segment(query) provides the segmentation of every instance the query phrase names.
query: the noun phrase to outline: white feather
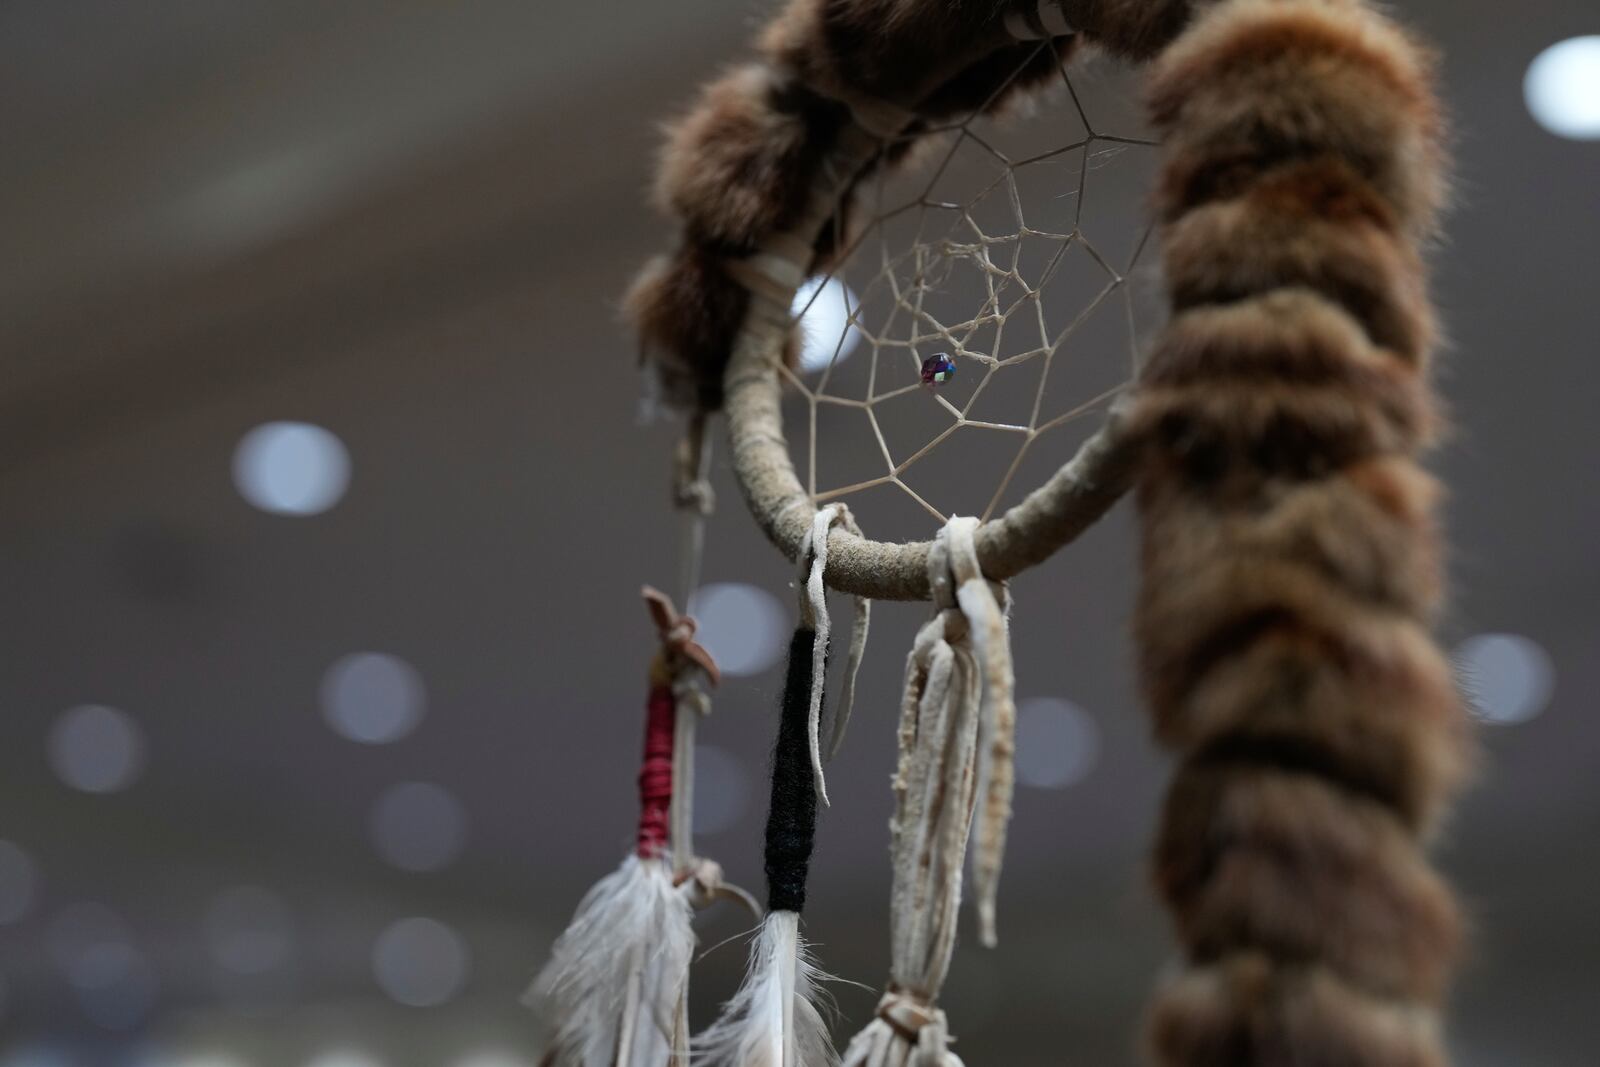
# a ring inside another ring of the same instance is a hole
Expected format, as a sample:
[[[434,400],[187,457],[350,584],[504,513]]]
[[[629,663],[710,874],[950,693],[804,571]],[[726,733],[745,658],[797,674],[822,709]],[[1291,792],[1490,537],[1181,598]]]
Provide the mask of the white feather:
[[[748,971],[737,993],[726,1004],[719,1019],[695,1040],[696,1064],[705,1067],[836,1067],[839,1061],[817,1001],[825,995],[819,986],[823,978],[798,931],[799,914],[780,911],[769,913],[752,944]]]
[[[673,885],[664,862],[630,855],[616,871],[602,879],[585,895],[566,931],[554,943],[550,960],[528,991],[527,1002],[541,1011],[554,1030],[552,1067],[665,1067],[671,1055],[676,1015],[695,945],[691,906],[685,894]]]

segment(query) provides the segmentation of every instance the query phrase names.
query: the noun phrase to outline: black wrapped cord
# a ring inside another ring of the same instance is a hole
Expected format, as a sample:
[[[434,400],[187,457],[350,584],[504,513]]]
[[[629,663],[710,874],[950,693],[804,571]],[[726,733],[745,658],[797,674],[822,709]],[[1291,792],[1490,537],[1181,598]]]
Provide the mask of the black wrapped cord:
[[[765,834],[765,869],[767,878],[769,911],[801,912],[804,906],[808,867],[814,843],[817,801],[811,766],[807,722],[810,707],[815,631],[803,626],[796,630],[791,641],[778,734],[773,759],[771,798]]]

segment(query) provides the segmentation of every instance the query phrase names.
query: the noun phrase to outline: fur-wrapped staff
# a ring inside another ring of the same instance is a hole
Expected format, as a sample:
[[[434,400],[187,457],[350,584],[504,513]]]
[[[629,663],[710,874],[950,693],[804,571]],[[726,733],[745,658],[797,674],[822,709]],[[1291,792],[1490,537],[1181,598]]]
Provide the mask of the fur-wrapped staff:
[[[1138,489],[1143,526],[1143,580],[1137,619],[1140,661],[1159,740],[1180,756],[1157,839],[1154,874],[1185,950],[1182,969],[1157,994],[1150,1021],[1151,1062],[1167,1067],[1301,1063],[1441,1067],[1450,1062],[1438,1016],[1463,931],[1458,906],[1423,846],[1472,763],[1470,733],[1448,660],[1429,632],[1444,589],[1434,482],[1417,461],[1437,425],[1426,368],[1434,329],[1421,256],[1444,185],[1440,122],[1427,53],[1381,13],[1356,0],[1226,0],[1209,8],[1155,66],[1149,99],[1167,151],[1157,202],[1172,319],[1144,365],[1129,426],[1145,445]]]
[[[662,635],[662,646],[652,662],[643,758],[639,775],[640,813],[636,851],[585,895],[572,921],[553,947],[552,957],[529,991],[528,999],[551,1022],[555,1033],[543,1067],[682,1067],[688,1060],[688,1038],[683,1009],[695,939],[691,926],[693,904],[719,891],[719,873],[711,863],[683,878],[676,877],[668,847],[669,810],[673,794],[674,737],[678,698],[673,685],[690,663],[714,684],[718,669],[705,649],[693,641],[694,621],[677,616],[664,596],[646,587],[644,596]]]
[[[695,1043],[706,1067],[833,1067],[839,1062],[818,1004],[820,975],[799,932],[821,783],[817,770],[816,718],[820,715],[829,639],[821,575],[825,562],[827,529],[844,516],[842,506],[832,506],[820,512],[802,551],[801,620],[791,640],[772,772],[771,799],[765,833],[765,862],[769,911],[752,945],[748,971],[737,993],[725,1006],[721,1016]],[[814,546],[824,554],[819,561]]]
[[[982,679],[970,621],[957,604],[952,574],[976,575],[975,559],[970,559],[973,519],[954,519],[936,539],[929,557],[930,578],[940,609],[919,632],[908,660],[899,729],[899,758],[893,785],[896,804],[892,823],[891,980],[872,1022],[848,1045],[843,1067],[961,1067],[960,1058],[946,1049],[950,1039],[945,1015],[936,1005],[954,947],[962,884],[962,870],[977,794],[978,731]],[[959,568],[951,568],[952,540],[963,561]]]

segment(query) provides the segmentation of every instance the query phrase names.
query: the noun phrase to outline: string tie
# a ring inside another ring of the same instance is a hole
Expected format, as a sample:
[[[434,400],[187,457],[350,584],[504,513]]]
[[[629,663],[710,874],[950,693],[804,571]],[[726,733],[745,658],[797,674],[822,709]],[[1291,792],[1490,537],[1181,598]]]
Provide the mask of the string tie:
[[[927,1000],[911,992],[892,989],[883,994],[874,1013],[903,1040],[915,1049],[906,1067],[963,1067],[961,1059],[947,1048],[951,1041],[946,1014]]]
[[[684,434],[680,439],[674,456],[673,487],[673,500],[675,508],[689,513],[697,520],[703,520],[711,515],[715,506],[715,492],[705,473],[706,459],[705,437],[707,414],[703,411],[696,411],[690,418]],[[693,555],[698,556],[699,546],[695,543],[690,550]]]
[[[652,685],[648,699],[644,751],[638,778],[640,809],[637,837],[637,853],[641,859],[650,859],[660,854],[666,844],[668,833],[668,811],[672,796],[674,736],[676,704],[669,686]]]
[[[665,690],[673,704],[670,801],[667,811],[667,835],[671,845],[673,871],[681,874],[690,870],[695,863],[692,838],[695,739],[699,720],[710,714],[711,702],[705,686],[718,684],[721,675],[710,652],[693,639],[698,625],[692,617],[678,614],[669,596],[647,585],[641,591],[649,613],[657,629],[660,647],[653,666],[652,695],[659,688]]]

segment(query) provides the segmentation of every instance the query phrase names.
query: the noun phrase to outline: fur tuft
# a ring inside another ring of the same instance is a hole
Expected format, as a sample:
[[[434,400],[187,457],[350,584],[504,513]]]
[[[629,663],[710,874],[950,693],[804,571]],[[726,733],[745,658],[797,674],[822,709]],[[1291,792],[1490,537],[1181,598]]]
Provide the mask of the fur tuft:
[[[660,1067],[678,1039],[675,1022],[695,944],[691,906],[685,894],[673,885],[664,861],[630,855],[618,870],[605,877],[587,892],[566,931],[555,942],[550,960],[527,994],[526,1001],[541,1012],[554,1030],[548,1060],[552,1067]]]
[[[674,255],[655,257],[643,268],[625,297],[624,310],[639,334],[642,363],[656,378],[662,400],[680,409],[718,410],[722,404],[723,373],[749,300],[747,291],[728,276],[718,255],[704,247],[685,243]],[[785,361],[792,366],[798,354],[798,338],[792,333],[785,350]]]
[[[694,1040],[696,1062],[707,1067],[835,1067],[839,1063],[822,1010],[826,1005],[820,983],[824,979],[798,930],[799,915],[793,912],[771,911],[752,943],[746,978],[717,1021]]]
[[[656,184],[659,203],[682,219],[690,240],[738,254],[751,252],[761,236],[788,228],[804,208],[819,165],[848,116],[847,109],[777,75],[763,63],[749,63],[706,86],[696,107],[669,129]]]

